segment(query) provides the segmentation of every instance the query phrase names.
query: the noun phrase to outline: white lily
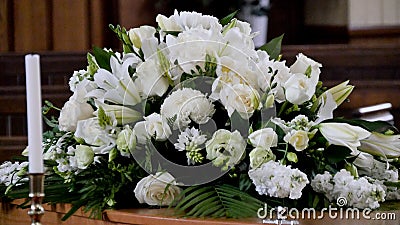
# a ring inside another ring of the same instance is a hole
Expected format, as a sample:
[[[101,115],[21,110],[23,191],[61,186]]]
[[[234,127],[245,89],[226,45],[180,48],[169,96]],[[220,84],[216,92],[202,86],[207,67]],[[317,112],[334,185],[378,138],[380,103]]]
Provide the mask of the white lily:
[[[360,127],[347,124],[348,123],[337,123],[331,122],[333,123],[322,123],[318,126],[321,133],[327,140],[330,144],[348,147],[348,148],[352,150],[352,154],[354,155],[358,154],[357,147],[361,146],[360,140],[365,139],[371,135],[370,132]]]
[[[380,156],[388,158],[393,158],[400,157],[400,135],[387,135],[379,133],[373,132],[372,133],[367,139],[361,141],[361,145],[358,149],[361,151],[369,153],[376,156]]]
[[[117,120],[118,125],[122,125],[135,122],[139,120],[143,117],[141,113],[137,111],[127,107],[119,105],[111,105],[96,101],[96,106],[101,106],[106,113],[112,113],[115,115],[115,119]]]
[[[132,57],[129,58],[121,65],[115,57],[110,57],[110,64],[112,71],[112,73],[104,69],[99,69],[94,76],[94,81],[102,90],[97,89],[93,91],[88,93],[88,97],[94,97],[100,99],[105,98],[103,99],[118,104],[131,105],[135,105],[141,101],[139,93],[139,89],[130,76],[128,70],[129,65],[136,63],[136,59]]]

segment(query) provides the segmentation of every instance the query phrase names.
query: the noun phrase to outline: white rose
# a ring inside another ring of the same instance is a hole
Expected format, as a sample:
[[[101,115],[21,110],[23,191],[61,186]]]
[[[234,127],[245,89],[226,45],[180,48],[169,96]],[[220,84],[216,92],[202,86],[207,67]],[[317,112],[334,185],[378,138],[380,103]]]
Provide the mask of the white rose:
[[[259,167],[263,164],[271,160],[275,161],[276,157],[271,150],[272,149],[267,149],[256,147],[256,148],[252,150],[249,154],[250,160],[250,165],[251,169],[255,169]]]
[[[286,99],[291,103],[295,104],[300,105],[307,101],[311,99],[315,92],[315,90],[318,80],[316,83],[314,79],[309,78],[303,74],[297,73],[299,74],[294,74],[288,79],[284,85]]]
[[[333,123],[323,123],[319,124],[319,130],[324,137],[325,137],[330,144],[338,145],[347,147],[352,150],[352,154],[354,155],[358,154],[357,146],[358,147],[361,145],[360,140],[364,139],[370,136],[371,134],[370,132],[362,128],[357,126],[353,126],[346,123],[337,123],[331,122]]]
[[[296,151],[302,151],[308,147],[309,138],[308,136],[308,132],[301,130],[293,130],[291,131],[285,135],[284,140],[286,142],[290,144],[294,147]]]
[[[256,90],[260,89],[259,88],[259,80],[262,75],[258,74],[262,72],[257,71],[258,67],[251,64],[254,62],[242,63],[249,60],[247,55],[242,55],[236,52],[232,52],[232,53],[221,57],[217,57],[217,64],[216,73],[218,77],[213,83],[212,89],[213,95],[219,94],[222,88],[226,86],[232,86],[238,84],[243,84],[251,87]],[[230,50],[236,48],[230,47],[225,50]]]
[[[187,127],[191,120],[199,124],[207,123],[214,113],[215,111],[214,106],[210,100],[202,93],[200,91],[189,88],[182,88],[184,89],[179,89],[171,93],[164,101],[161,107],[160,112],[163,118],[169,119],[176,117],[173,128],[176,129],[183,129]]]
[[[75,149],[75,160],[76,158],[77,167],[80,169],[86,169],[94,160],[94,152],[92,148],[88,146],[84,145],[77,145]]]
[[[315,92],[316,85],[318,84],[320,72],[320,68],[322,65],[307,57],[300,53],[297,57],[296,62],[290,67],[290,71],[293,75],[285,82],[284,87],[286,91],[285,94],[287,100],[292,103],[299,105],[311,99]],[[311,72],[307,75],[306,72]],[[306,71],[310,69],[310,71]]]
[[[266,149],[268,149],[272,147],[276,147],[277,145],[278,137],[274,130],[271,128],[265,128],[255,131],[248,136],[249,141],[252,145],[254,147],[258,147]]]
[[[242,84],[236,84],[232,86],[226,84],[222,89],[220,93],[220,99],[226,110],[228,111],[228,115],[232,117],[233,111],[237,111],[243,119],[247,119],[251,117],[255,110],[260,109],[262,105],[260,103],[260,98],[258,92],[249,86]]]
[[[225,129],[221,129],[214,132],[212,139],[206,142],[206,150],[207,154],[206,158],[213,161],[213,164],[218,167],[222,167],[222,170],[227,170],[234,166],[241,160],[245,157],[246,142],[238,131],[231,132]]]
[[[170,205],[176,197],[180,195],[182,189],[177,186],[174,178],[169,173],[165,172],[159,172],[154,175],[150,175],[140,180],[137,184],[134,190],[135,196],[140,203],[145,203],[149,205],[158,206]]]
[[[117,148],[121,153],[122,156],[127,156],[129,157],[131,152],[135,149],[136,145],[136,138],[135,131],[131,129],[127,124],[122,131],[118,134],[116,142]]]
[[[163,119],[160,114],[154,113],[150,115],[145,117],[144,116],[145,121],[138,122],[135,126],[134,129],[137,133],[140,144],[141,143],[147,139],[148,139],[154,136],[157,141],[165,141],[172,133],[170,128],[166,120]]]
[[[79,102],[72,98],[71,98],[66,102],[61,110],[59,118],[59,129],[63,131],[69,131],[73,132],[76,131],[78,121],[87,119],[93,116],[94,111],[91,105],[85,102],[83,103]]]
[[[74,135],[79,138],[83,139],[86,143],[90,145],[99,146],[110,145],[110,144],[115,142],[114,138],[110,137],[106,130],[105,130],[100,126],[98,118],[90,118],[88,119],[79,121],[77,125],[77,128]]]

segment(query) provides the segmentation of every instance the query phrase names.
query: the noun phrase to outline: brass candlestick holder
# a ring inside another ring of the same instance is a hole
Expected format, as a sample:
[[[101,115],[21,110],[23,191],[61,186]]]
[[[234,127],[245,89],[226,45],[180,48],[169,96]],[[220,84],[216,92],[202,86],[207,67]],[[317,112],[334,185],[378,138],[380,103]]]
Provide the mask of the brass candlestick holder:
[[[42,205],[42,201],[45,195],[44,192],[44,174],[42,173],[30,173],[29,176],[30,189],[29,196],[31,199],[31,206],[29,212],[28,210],[28,214],[31,218],[31,225],[42,225],[40,221],[42,216],[44,215],[44,209]]]

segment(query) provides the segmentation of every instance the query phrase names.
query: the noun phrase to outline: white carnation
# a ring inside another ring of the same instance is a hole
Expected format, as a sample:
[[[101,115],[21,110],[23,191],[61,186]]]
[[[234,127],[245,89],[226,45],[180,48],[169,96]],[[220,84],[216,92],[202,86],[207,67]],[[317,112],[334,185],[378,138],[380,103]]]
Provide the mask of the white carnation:
[[[210,118],[211,118],[215,111],[214,106],[210,100],[203,94],[200,91],[189,88],[182,88],[184,89],[179,89],[171,93],[164,101],[161,107],[160,112],[163,118],[170,119],[176,117],[173,128],[175,129],[177,128],[182,129],[186,128],[189,124],[191,120],[199,124],[207,123]]]

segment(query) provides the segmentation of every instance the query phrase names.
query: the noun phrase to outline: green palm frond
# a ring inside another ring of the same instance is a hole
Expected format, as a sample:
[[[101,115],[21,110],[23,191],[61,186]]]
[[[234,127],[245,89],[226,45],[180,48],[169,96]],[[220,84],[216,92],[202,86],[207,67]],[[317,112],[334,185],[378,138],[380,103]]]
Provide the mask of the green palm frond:
[[[177,213],[189,217],[223,217],[232,218],[255,217],[259,208],[263,206],[263,202],[255,198],[233,186],[224,184],[223,185],[213,186],[196,186],[185,189],[181,196],[183,196],[176,206],[174,207]]]

